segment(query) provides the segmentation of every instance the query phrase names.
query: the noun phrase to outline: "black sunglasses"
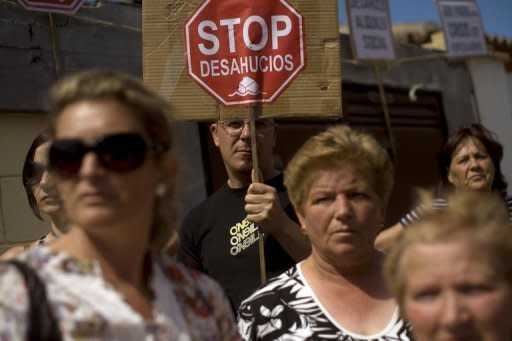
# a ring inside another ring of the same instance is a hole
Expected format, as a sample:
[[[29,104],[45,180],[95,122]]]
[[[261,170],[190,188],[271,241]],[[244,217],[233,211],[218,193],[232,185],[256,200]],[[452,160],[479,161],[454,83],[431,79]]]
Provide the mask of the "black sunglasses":
[[[84,156],[89,152],[95,153],[101,166],[108,170],[120,173],[125,173],[134,170],[143,164],[148,150],[159,152],[164,151],[164,147],[150,143],[142,135],[135,133],[120,133],[118,134],[106,135],[94,144],[90,145],[85,143],[79,139],[56,139],[51,144],[49,152],[49,167],[59,175],[65,177],[75,176],[79,172]]]

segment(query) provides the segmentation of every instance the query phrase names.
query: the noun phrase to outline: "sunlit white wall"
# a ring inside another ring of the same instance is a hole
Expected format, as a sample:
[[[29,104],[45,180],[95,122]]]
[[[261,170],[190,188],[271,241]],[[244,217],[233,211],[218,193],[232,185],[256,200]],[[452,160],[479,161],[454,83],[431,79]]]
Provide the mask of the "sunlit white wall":
[[[501,165],[503,173],[506,177],[509,184],[509,195],[512,191],[512,76],[506,73],[503,59],[491,56],[482,58],[473,58],[468,61],[468,67],[471,73],[475,95],[478,106],[480,119],[481,123],[491,130],[496,133],[504,148],[504,157]]]

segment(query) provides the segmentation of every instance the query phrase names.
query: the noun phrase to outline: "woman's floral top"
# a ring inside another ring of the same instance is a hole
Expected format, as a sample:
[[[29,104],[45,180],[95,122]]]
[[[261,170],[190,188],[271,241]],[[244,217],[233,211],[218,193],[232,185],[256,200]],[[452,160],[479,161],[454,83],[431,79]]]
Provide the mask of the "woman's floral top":
[[[187,268],[161,253],[153,253],[152,272],[149,286],[153,293],[154,320],[146,321],[124,301],[122,296],[102,276],[101,268],[97,262],[88,262],[75,259],[62,252],[53,253],[45,246],[21,253],[17,258],[33,267],[44,281],[50,304],[58,321],[63,339],[70,340],[82,339],[93,340],[240,340],[227,299],[218,284],[206,276]],[[22,276],[14,266],[2,264],[0,268],[0,340],[25,340],[28,318],[29,299],[26,285]]]

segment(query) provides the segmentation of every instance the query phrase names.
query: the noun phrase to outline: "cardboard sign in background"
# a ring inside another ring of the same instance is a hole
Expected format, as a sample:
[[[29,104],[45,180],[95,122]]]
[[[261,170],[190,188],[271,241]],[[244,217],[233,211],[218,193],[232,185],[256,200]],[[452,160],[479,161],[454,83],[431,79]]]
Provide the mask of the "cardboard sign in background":
[[[143,24],[143,81],[169,100],[174,109],[174,118],[180,120],[214,120],[222,118],[247,117],[248,108],[244,107],[228,108],[221,105],[201,88],[187,75],[186,68],[184,46],[184,23],[203,0],[166,0],[162,1],[144,1],[142,10]],[[306,68],[273,104],[261,106],[260,117],[341,117],[341,80],[340,45],[338,26],[337,0],[289,0],[303,15],[306,34]]]
[[[25,9],[30,10],[48,12],[55,12],[67,14],[73,14],[77,12],[83,4],[84,0],[17,0]]]
[[[471,0],[438,0],[437,4],[439,10],[443,28],[448,55],[454,57],[465,57],[486,55],[487,51],[485,36],[483,27],[478,7],[475,1]]]
[[[357,59],[373,61],[383,61],[395,59],[395,51],[391,27],[392,25],[388,0],[370,1],[372,2],[353,0],[346,0],[346,5],[349,25],[351,34],[353,54]]]

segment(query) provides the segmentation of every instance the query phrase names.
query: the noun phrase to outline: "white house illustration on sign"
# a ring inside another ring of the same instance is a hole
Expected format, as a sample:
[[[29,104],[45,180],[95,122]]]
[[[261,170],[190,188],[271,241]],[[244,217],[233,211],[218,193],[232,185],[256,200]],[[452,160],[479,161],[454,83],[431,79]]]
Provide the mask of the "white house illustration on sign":
[[[244,97],[244,96],[251,95],[256,95],[261,93],[263,92],[259,91],[259,86],[257,82],[253,79],[249,77],[245,76],[239,84],[238,86],[238,90],[230,94],[229,93],[229,97],[235,96],[236,95]],[[265,94],[265,92],[262,93]]]

